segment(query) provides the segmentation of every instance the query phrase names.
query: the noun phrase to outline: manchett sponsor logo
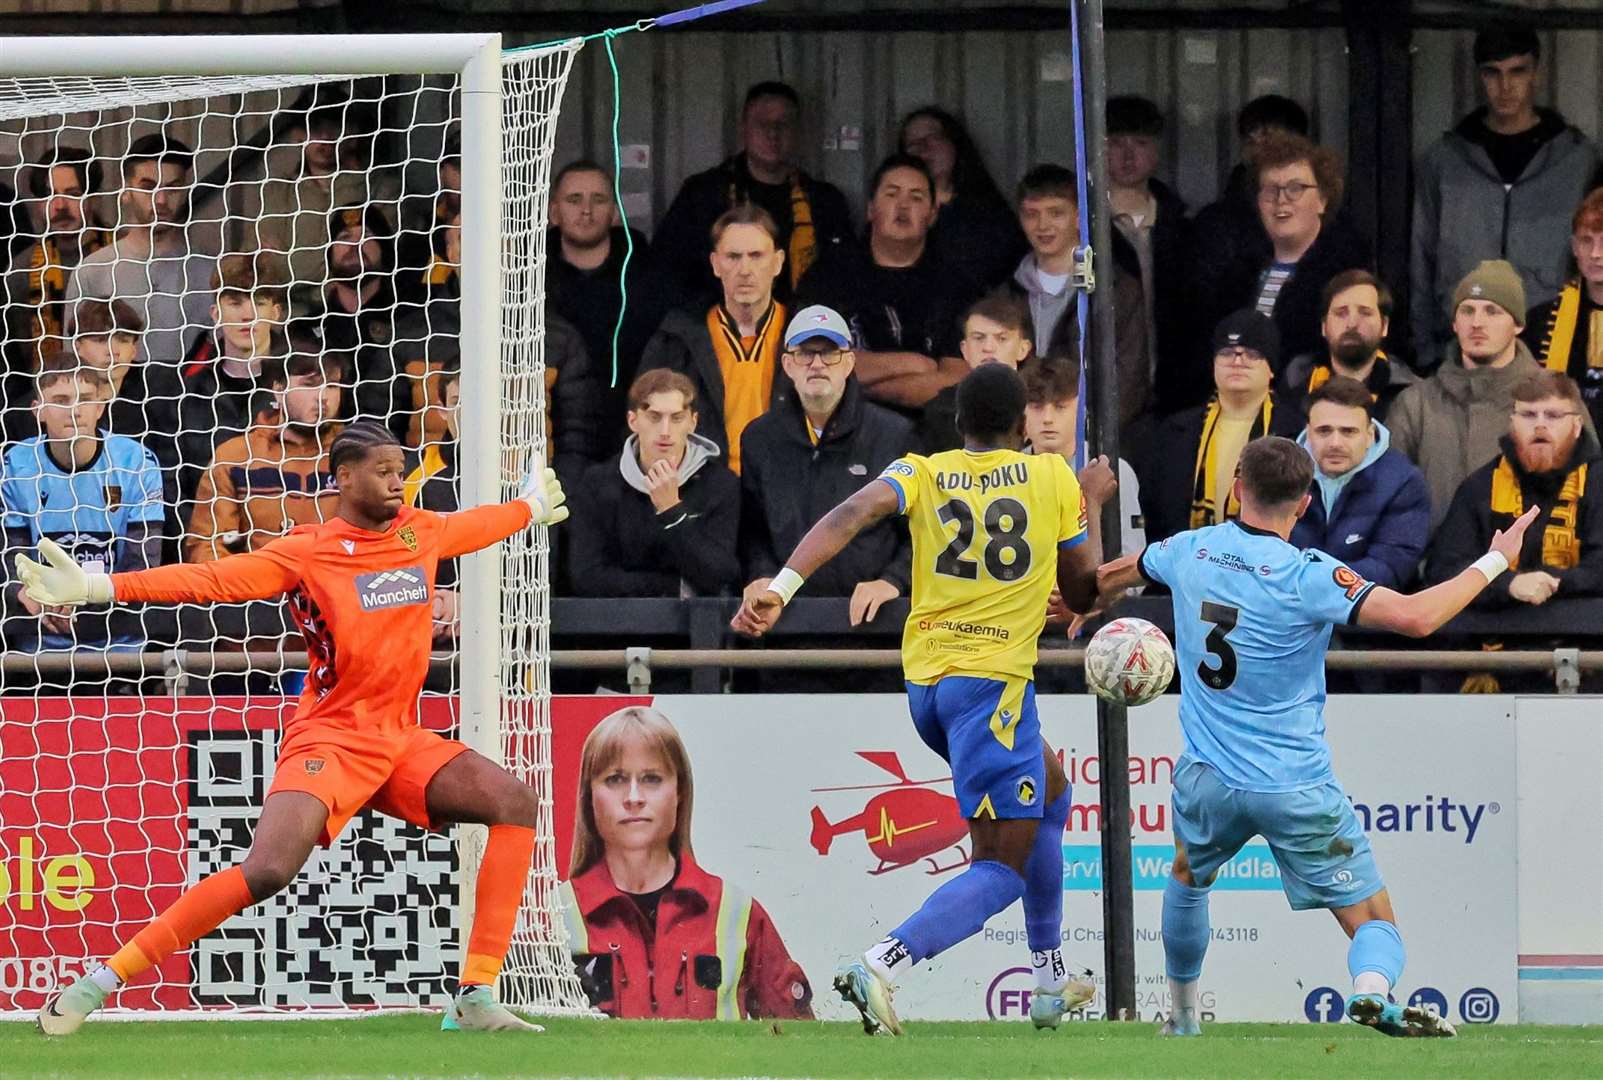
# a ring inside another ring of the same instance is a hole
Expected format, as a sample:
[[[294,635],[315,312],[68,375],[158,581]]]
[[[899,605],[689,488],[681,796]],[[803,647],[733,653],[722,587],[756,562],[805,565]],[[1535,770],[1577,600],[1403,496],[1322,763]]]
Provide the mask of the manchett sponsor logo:
[[[428,603],[428,588],[426,576],[421,565],[403,568],[357,575],[355,579],[360,605],[364,611],[370,611]]]

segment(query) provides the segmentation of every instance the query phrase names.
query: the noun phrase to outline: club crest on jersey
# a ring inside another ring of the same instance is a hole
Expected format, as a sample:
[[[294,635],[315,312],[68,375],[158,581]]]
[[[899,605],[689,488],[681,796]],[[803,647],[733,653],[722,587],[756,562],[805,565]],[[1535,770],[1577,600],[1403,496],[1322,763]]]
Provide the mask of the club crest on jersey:
[[[411,526],[407,525],[400,528],[397,532],[397,536],[401,541],[410,551],[415,552],[418,550],[419,546],[415,532]]]
[[[309,775],[316,775],[324,768],[325,764],[324,759],[306,759],[303,763],[304,770]]]
[[[364,612],[405,606],[428,604],[429,589],[423,567],[414,566],[404,568],[356,575],[355,580],[360,606]]]
[[[1017,784],[1017,799],[1020,805],[1028,807],[1034,805],[1037,795],[1036,781],[1029,777],[1020,778]]]
[[[1344,590],[1346,597],[1350,600],[1355,599],[1368,585],[1367,581],[1348,567],[1344,565],[1338,565],[1333,571],[1333,579],[1336,585]]]
[[[109,512],[113,512],[119,509],[122,501],[122,489],[120,485],[105,485],[105,509]]]

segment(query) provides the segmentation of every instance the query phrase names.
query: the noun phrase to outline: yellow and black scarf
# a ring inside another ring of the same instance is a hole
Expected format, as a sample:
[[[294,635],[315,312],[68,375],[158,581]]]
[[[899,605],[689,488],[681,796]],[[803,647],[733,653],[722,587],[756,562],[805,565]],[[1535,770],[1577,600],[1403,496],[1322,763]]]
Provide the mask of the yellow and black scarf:
[[[1316,365],[1311,371],[1306,388],[1305,394],[1311,394],[1324,385],[1334,376],[1333,367],[1326,361]],[[1383,351],[1379,351],[1376,355],[1377,363],[1387,361],[1387,357]],[[1378,396],[1371,390],[1372,400],[1378,400]]]
[[[1579,318],[1582,306],[1581,285],[1579,281],[1570,281],[1561,292],[1549,320],[1536,359],[1549,370],[1568,373],[1575,335],[1579,327]],[[1587,367],[1592,368],[1603,368],[1603,310],[1595,309],[1590,313],[1587,343]]]
[[[1550,510],[1542,541],[1542,566],[1549,569],[1566,570],[1575,567],[1580,560],[1581,544],[1577,531],[1580,512],[1579,504],[1586,485],[1588,465],[1583,462],[1568,473]],[[1526,510],[1518,477],[1507,453],[1500,460],[1492,478],[1490,509],[1494,516],[1506,515],[1509,521],[1516,519]],[[1511,569],[1518,569],[1517,559]]]
[[[801,279],[817,259],[817,241],[812,207],[800,169],[791,174],[789,186],[791,210],[791,229],[786,252],[788,276],[792,289],[798,287]],[[731,178],[726,194],[725,204],[731,208],[751,201],[741,182],[738,170]]]
[[[26,287],[26,303],[32,314],[30,329],[36,352],[39,356],[52,340],[58,345],[63,344],[65,333],[65,304],[68,281],[73,271],[62,262],[56,242],[46,238],[33,247],[29,264],[24,268]],[[83,234],[81,256],[87,256],[105,245],[105,235],[97,230],[88,230]]]
[[[792,175],[791,184],[792,229],[787,250],[787,261],[792,289],[797,288],[804,274],[815,262],[817,254],[816,235],[810,202],[798,171]]]
[[[1548,522],[1543,532],[1541,561],[1544,568],[1558,570],[1572,569],[1579,562],[1581,546],[1576,527],[1579,520],[1579,503],[1586,486],[1588,465],[1583,462],[1568,473],[1550,511]],[[1490,510],[1495,523],[1504,527],[1525,512],[1525,505],[1518,477],[1506,452],[1500,459],[1491,479]],[[1468,694],[1493,694],[1502,692],[1501,680],[1493,673],[1481,672],[1467,675],[1458,692]],[[1493,640],[1482,642],[1482,650],[1489,652],[1503,651],[1503,642]],[[1518,570],[1517,558],[1509,569]]]
[[[1216,488],[1217,464],[1216,460],[1217,444],[1215,437],[1223,412],[1216,395],[1207,406],[1195,463],[1193,496],[1190,513],[1189,528],[1198,528],[1220,523],[1217,513],[1218,495]],[[1248,436],[1249,442],[1269,433],[1273,410],[1273,395],[1266,395],[1258,416],[1254,420]],[[1232,491],[1227,497],[1225,520],[1235,519],[1240,513],[1239,503]]]

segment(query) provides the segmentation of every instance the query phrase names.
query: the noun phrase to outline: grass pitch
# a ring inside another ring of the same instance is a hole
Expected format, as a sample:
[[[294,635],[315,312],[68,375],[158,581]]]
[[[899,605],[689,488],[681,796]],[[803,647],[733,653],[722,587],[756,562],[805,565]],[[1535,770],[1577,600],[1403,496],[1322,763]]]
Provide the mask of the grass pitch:
[[[409,1015],[349,1021],[243,1022],[92,1022],[77,1036],[51,1041],[24,1023],[0,1024],[0,1074],[10,1080],[32,1077],[338,1077],[579,1076],[592,1077],[1125,1077],[1290,1078],[1488,1077],[1595,1078],[1603,1076],[1603,1027],[1475,1026],[1452,1040],[1397,1040],[1351,1025],[1217,1024],[1200,1039],[1164,1040],[1148,1024],[1067,1023],[1057,1032],[1036,1032],[1026,1023],[916,1023],[902,1039],[864,1037],[857,1023],[670,1023],[594,1021],[548,1021],[545,1034],[441,1034],[436,1017]]]

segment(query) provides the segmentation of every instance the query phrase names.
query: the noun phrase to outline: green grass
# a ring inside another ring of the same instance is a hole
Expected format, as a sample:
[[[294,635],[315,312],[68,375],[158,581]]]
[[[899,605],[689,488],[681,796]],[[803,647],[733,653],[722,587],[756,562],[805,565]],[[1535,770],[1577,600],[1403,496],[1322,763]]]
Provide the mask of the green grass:
[[[1603,1076],[1603,1028],[1473,1027],[1454,1040],[1393,1040],[1354,1026],[1222,1024],[1209,1027],[1202,1039],[1163,1040],[1146,1024],[1067,1023],[1057,1033],[1037,1033],[1024,1023],[911,1023],[904,1039],[866,1038],[856,1023],[741,1024],[551,1021],[545,1034],[443,1035],[434,1017],[394,1016],[356,1021],[91,1023],[75,1037],[48,1041],[27,1024],[0,1024],[0,1075],[12,1080],[35,1076],[128,1077],[634,1076],[939,1077],[1325,1077],[1360,1080],[1396,1077],[1494,1077],[1521,1080]]]

